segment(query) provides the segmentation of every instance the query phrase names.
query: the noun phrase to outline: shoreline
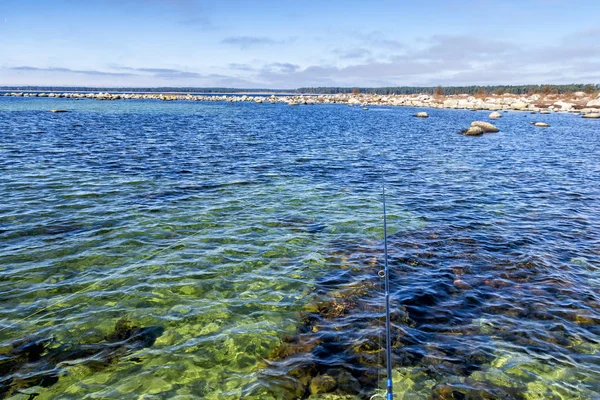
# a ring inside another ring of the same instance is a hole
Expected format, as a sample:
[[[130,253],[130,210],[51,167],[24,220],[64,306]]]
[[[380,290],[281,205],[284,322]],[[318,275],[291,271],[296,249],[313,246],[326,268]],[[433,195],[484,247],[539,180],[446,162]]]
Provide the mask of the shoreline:
[[[506,94],[502,95],[473,96],[465,94],[451,95],[386,95],[364,94],[311,94],[307,95],[285,94],[272,95],[264,94],[196,94],[188,93],[184,94],[162,93],[114,93],[66,92],[62,93],[26,92],[6,92],[0,96],[9,97],[38,97],[76,99],[89,99],[105,101],[126,100],[199,101],[228,102],[283,103],[291,105],[338,104],[363,107],[374,106],[404,106],[449,109],[456,109],[502,111],[523,111],[549,113],[556,112],[572,112],[586,115],[600,113],[600,94],[596,97],[580,92],[559,95],[555,94],[544,95],[538,94],[523,96]]]

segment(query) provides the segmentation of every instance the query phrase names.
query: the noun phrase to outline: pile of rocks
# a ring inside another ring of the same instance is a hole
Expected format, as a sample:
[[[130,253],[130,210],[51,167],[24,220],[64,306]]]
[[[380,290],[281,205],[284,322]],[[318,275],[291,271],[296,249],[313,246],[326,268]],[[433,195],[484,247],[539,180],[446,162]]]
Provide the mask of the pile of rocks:
[[[499,132],[499,129],[491,123],[480,121],[474,121],[469,128],[463,130],[461,133],[466,136],[479,136],[485,133],[490,133]]]
[[[341,104],[366,106],[402,106],[478,110],[486,110],[495,111],[489,118],[499,118],[497,111],[508,110],[546,113],[559,112],[576,112],[583,116],[600,113],[600,96],[593,98],[582,92],[571,95],[543,95],[519,96],[507,94],[501,95],[490,95],[484,98],[478,98],[464,94],[460,95],[438,96],[424,94],[416,95],[339,94],[321,95],[247,95],[217,95],[162,93],[80,93],[76,92],[56,93],[34,93],[14,92],[4,94],[4,96],[24,97],[43,97],[77,99],[115,100],[144,99],[168,101],[219,101],[233,102],[280,103],[304,105],[321,104]]]

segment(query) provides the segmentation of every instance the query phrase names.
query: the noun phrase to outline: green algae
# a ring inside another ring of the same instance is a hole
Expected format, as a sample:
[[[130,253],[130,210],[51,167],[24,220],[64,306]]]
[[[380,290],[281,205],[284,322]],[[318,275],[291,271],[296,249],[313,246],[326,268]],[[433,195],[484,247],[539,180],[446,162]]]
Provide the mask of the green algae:
[[[403,400],[428,400],[431,396],[432,390],[436,383],[430,376],[418,368],[410,368],[406,368],[394,369],[392,377],[393,383],[393,392],[396,399]]]

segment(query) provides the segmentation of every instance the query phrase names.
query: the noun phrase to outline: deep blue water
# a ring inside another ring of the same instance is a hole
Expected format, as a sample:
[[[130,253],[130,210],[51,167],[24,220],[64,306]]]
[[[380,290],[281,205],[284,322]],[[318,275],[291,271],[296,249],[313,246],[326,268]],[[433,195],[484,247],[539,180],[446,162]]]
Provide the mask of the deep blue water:
[[[0,97],[0,353],[14,359],[18,341],[50,340],[42,354],[85,343],[105,343],[117,321],[125,318],[138,327],[160,327],[163,331],[150,346],[122,349],[99,369],[79,360],[56,365],[58,381],[43,388],[22,382],[23,367],[34,374],[49,366],[4,367],[5,397],[19,389],[40,393],[39,398],[184,398],[292,398],[309,396],[311,379],[329,374],[337,381],[336,393],[368,397],[383,384],[381,353],[382,314],[381,279],[376,275],[382,264],[381,184],[386,181],[391,266],[396,391],[407,398],[596,398],[600,390],[599,346],[600,334],[600,122],[565,114],[542,115],[510,112],[494,122],[501,132],[475,138],[458,134],[474,120],[486,120],[490,112],[430,109],[428,119],[413,118],[414,108],[371,107],[369,111],[340,105],[290,106],[279,104],[76,100]],[[549,122],[550,128],[534,128],[529,121]],[[69,113],[49,113],[52,108],[68,109]]]

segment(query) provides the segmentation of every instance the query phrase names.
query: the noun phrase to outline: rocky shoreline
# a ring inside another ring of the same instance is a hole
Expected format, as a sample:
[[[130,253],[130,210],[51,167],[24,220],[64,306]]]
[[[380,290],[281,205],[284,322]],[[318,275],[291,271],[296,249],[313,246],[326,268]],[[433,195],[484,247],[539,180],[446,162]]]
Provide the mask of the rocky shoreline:
[[[501,111],[506,110],[547,113],[558,112],[571,112],[587,116],[591,118],[600,118],[600,99],[600,95],[592,95],[581,92],[560,95],[554,94],[543,95],[537,94],[520,96],[507,94],[501,95],[495,94],[477,97],[464,94],[439,96],[423,94],[419,95],[389,95],[355,94],[307,95],[226,95],[157,94],[93,93],[80,93],[76,92],[60,93],[11,92],[2,96],[23,97],[40,97],[78,99],[115,100],[143,99],[169,101],[179,100],[190,101],[276,103],[285,103],[291,106],[298,105],[331,104],[346,104],[350,106],[402,106],[436,108]]]

